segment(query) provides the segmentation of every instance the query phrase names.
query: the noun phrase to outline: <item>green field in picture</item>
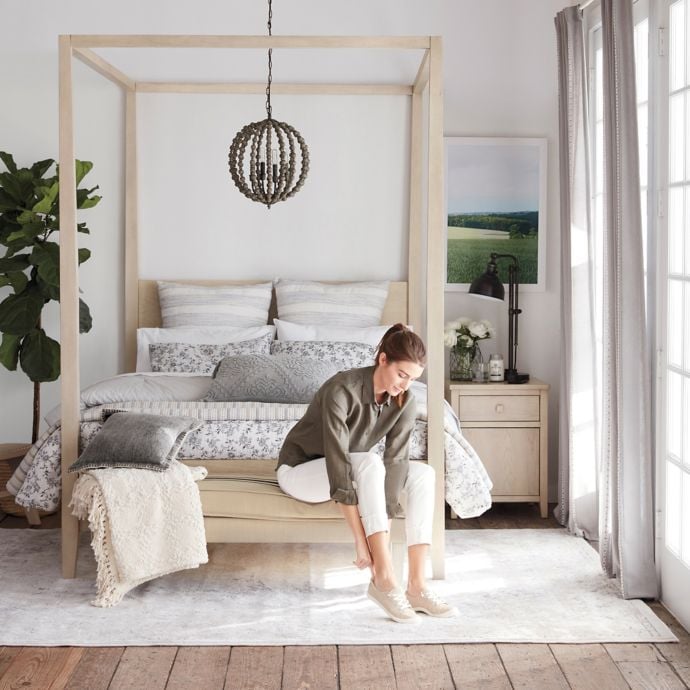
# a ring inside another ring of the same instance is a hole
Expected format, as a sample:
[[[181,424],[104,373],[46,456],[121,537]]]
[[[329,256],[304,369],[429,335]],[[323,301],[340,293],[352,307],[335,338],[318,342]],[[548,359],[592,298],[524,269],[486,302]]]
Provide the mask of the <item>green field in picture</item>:
[[[523,239],[510,239],[506,233],[500,233],[505,238],[455,238],[451,232],[460,228],[449,228],[447,252],[447,283],[470,283],[485,270],[492,252],[508,254],[512,254],[517,257],[520,268],[519,284],[536,284],[538,276],[538,237],[530,237]],[[499,262],[498,271],[500,279],[507,285],[507,270],[508,262]]]

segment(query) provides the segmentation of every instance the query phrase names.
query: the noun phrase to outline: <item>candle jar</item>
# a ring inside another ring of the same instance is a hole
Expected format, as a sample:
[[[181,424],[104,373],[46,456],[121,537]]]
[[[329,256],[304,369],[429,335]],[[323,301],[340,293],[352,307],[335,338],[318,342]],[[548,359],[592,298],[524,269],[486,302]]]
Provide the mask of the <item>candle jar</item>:
[[[493,382],[500,382],[504,380],[504,364],[502,356],[499,354],[491,354],[489,362],[489,380]]]

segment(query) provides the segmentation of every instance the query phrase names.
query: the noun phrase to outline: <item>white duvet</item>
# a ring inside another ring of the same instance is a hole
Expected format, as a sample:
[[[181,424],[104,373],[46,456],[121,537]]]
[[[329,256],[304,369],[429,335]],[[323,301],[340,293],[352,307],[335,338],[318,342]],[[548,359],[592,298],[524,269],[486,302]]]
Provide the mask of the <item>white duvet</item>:
[[[212,377],[180,374],[140,373],[116,376],[88,387],[81,395],[82,406],[80,432],[82,450],[101,428],[100,416],[103,409],[116,405],[123,409],[160,414],[191,416],[205,420],[203,427],[187,436],[180,452],[179,458],[276,458],[287,433],[306,411],[307,405],[245,402],[211,403],[200,402],[210,387]],[[446,500],[460,517],[473,517],[482,513],[491,506],[491,482],[477,454],[461,434],[459,422],[447,402],[444,409],[445,485]],[[60,500],[60,437],[59,410],[51,413],[51,425],[29,452],[7,484],[7,488],[19,505],[46,510],[55,510]],[[417,399],[418,416],[411,442],[410,459],[426,459],[426,386],[416,381],[410,389]],[[375,449],[383,453],[383,442]]]

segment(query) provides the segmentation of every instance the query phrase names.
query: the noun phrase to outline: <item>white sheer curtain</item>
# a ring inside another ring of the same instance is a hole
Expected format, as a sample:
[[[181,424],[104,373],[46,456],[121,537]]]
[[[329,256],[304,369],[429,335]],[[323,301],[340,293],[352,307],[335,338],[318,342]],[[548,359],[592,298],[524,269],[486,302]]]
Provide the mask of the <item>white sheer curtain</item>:
[[[587,89],[583,27],[578,7],[566,8],[556,16],[559,61],[560,188],[561,192],[563,369],[561,382],[559,470],[560,498],[556,516],[573,533],[598,542],[602,567],[609,576],[618,576],[623,597],[656,597],[657,587],[653,553],[652,465],[650,426],[650,381],[645,322],[632,14],[632,0],[602,0],[603,67],[604,71],[604,182],[603,271],[597,272],[597,242],[591,221]],[[602,343],[597,344],[598,317],[601,313]]]

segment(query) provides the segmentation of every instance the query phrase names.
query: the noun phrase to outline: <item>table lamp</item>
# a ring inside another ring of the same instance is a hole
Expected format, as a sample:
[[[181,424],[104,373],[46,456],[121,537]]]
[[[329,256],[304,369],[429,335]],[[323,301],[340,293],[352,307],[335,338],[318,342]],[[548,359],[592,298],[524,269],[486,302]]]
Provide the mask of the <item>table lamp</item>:
[[[505,289],[497,273],[497,259],[511,259],[508,268],[509,296],[508,312],[509,318],[508,366],[505,372],[505,382],[512,384],[524,383],[529,381],[529,375],[517,372],[518,324],[518,317],[521,312],[518,305],[519,262],[515,256],[508,254],[491,253],[489,262],[486,271],[473,281],[469,289],[469,293],[482,297],[501,300],[505,300]]]

